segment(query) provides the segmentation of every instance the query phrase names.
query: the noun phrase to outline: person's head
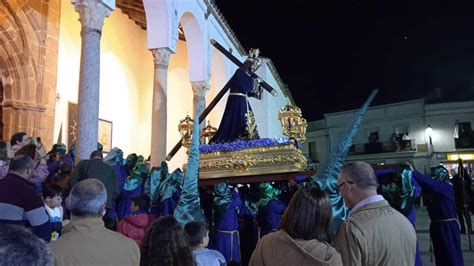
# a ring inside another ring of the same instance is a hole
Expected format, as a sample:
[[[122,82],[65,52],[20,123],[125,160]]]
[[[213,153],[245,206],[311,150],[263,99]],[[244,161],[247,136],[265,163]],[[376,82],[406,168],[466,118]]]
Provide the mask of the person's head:
[[[185,225],[184,229],[188,237],[190,244],[194,249],[203,248],[207,247],[209,243],[208,227],[203,222],[195,221],[191,221]]]
[[[13,151],[11,149],[10,144],[5,141],[1,140],[0,141],[0,160],[3,161],[8,161],[12,158],[14,157]]]
[[[59,172],[58,173],[65,176],[66,175],[70,175],[72,172],[74,168],[74,166],[68,163],[62,163],[59,168]]]
[[[70,210],[73,217],[93,217],[102,216],[105,212],[105,206],[107,199],[107,194],[106,189],[103,183],[96,179],[86,179],[76,184],[71,190],[70,194],[66,201],[67,205]]]
[[[245,60],[244,65],[244,69],[251,70],[249,71],[255,72],[260,66],[262,62],[261,61],[259,58],[259,55],[260,51],[257,47],[257,49],[251,48],[249,51],[249,57]]]
[[[14,134],[13,134],[10,140],[11,147],[16,145],[20,147],[22,147],[28,144],[29,142],[29,140],[27,134],[24,132],[18,132]]]
[[[40,239],[31,232],[22,226],[16,225],[0,224],[0,266],[15,265],[45,265],[47,266],[54,265],[53,254],[44,241]]]
[[[358,203],[368,197],[377,194],[377,190],[378,184],[377,178],[373,169],[370,165],[364,162],[357,161],[346,163],[342,168],[338,180],[338,186],[344,200],[344,201],[350,210]]]
[[[70,184],[69,183],[71,178],[70,177],[71,174],[73,170],[73,166],[71,164],[67,163],[62,163],[64,164],[60,164],[60,167],[58,173],[54,175],[53,180],[54,183],[62,187],[63,188],[69,188]]]
[[[128,166],[129,170],[132,170],[134,167],[138,159],[138,158],[137,154],[133,153],[131,154],[129,154],[126,158],[126,165]]]
[[[148,212],[150,207],[150,199],[148,195],[144,194],[132,198],[131,207],[131,211],[134,212],[141,211]]]
[[[26,145],[25,145],[15,152],[15,156],[20,155],[26,155],[28,156],[34,160],[37,158],[37,146],[33,144],[28,144]]]
[[[438,166],[431,167],[431,178],[437,181],[448,181],[449,183],[449,173],[447,169],[442,165],[436,165]],[[459,171],[458,172],[459,174]]]
[[[152,225],[146,234],[142,242],[141,251],[141,258],[140,265],[176,265],[183,266],[194,265],[194,260],[189,242],[182,227],[173,216],[163,216],[156,220]]]
[[[43,200],[47,206],[53,209],[54,208],[61,206],[62,201],[63,189],[62,187],[56,184],[47,184],[49,185],[44,185],[43,188],[42,194]]]
[[[281,228],[294,239],[298,239],[309,240],[316,239],[320,241],[328,241],[329,232],[332,218],[332,213],[331,204],[327,195],[325,192],[315,187],[310,187],[301,189],[294,194],[281,220]]]
[[[65,144],[55,144],[51,147],[53,148],[48,152],[49,158],[51,160],[60,159],[66,152],[66,148]]]
[[[101,159],[101,160],[103,159],[103,155],[102,151],[98,150],[96,150],[92,152],[90,156],[90,159]]]
[[[32,158],[26,155],[18,155],[13,158],[10,162],[9,167],[9,172],[12,172],[19,175],[28,180],[30,180],[33,174],[34,168],[35,166],[33,161]]]

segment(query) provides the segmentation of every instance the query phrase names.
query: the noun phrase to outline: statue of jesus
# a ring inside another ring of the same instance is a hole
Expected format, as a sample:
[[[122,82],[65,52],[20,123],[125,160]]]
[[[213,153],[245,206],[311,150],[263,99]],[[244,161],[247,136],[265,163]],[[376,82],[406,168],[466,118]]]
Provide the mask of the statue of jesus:
[[[261,64],[258,49],[250,49],[249,56],[244,63],[243,67],[238,69],[231,78],[231,86],[229,95],[221,122],[217,131],[213,138],[211,139],[210,144],[215,143],[224,143],[234,141],[238,139],[247,140],[258,139],[259,136],[254,114],[248,100],[248,97],[253,97],[260,100],[262,89],[258,78],[252,78],[250,74],[251,72],[255,72]]]

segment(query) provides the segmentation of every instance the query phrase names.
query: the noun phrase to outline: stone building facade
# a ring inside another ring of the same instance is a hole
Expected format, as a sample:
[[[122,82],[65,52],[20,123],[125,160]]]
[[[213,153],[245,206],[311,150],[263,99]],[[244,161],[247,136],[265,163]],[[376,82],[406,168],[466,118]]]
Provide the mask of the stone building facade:
[[[0,40],[2,44],[0,52],[1,97],[1,135],[7,140],[13,132],[24,131],[31,136],[40,136],[47,148],[58,141],[70,145],[69,137],[73,134],[77,141],[77,154],[80,159],[87,158],[99,139],[99,124],[105,121],[110,124],[111,145],[121,148],[126,154],[133,152],[147,156],[151,154],[152,165],[157,165],[180,138],[176,128],[180,119],[196,110],[202,110],[214,97],[238,68],[209,43],[213,38],[241,61],[245,60],[247,54],[214,2],[210,0],[0,0]],[[257,73],[280,93],[277,98],[264,94],[262,101],[251,100],[262,137],[281,137],[281,128],[277,120],[277,111],[291,99],[291,94],[281,79],[271,60],[266,58]],[[225,96],[208,118],[213,126],[218,126],[225,106]],[[187,156],[182,149],[170,167],[179,167]],[[77,125],[71,126],[71,106],[77,106]]]

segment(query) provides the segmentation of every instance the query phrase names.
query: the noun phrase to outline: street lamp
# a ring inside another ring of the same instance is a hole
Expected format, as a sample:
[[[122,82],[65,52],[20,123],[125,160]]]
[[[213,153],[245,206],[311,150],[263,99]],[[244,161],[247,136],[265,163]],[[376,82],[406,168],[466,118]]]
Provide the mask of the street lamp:
[[[429,142],[431,148],[432,145],[432,131],[433,131],[430,125],[428,125],[425,131],[426,134],[429,138]]]

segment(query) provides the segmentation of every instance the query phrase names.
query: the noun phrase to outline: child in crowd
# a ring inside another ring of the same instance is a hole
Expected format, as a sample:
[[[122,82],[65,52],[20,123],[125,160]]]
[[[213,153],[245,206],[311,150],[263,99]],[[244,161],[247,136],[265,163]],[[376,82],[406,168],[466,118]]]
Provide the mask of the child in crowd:
[[[184,229],[187,234],[189,238],[189,241],[192,247],[195,258],[196,264],[199,266],[217,266],[226,265],[226,261],[223,255],[219,252],[215,250],[211,250],[206,248],[209,242],[209,231],[207,227],[203,222],[193,221],[186,224]]]
[[[73,170],[73,166],[71,164],[65,163],[60,166],[58,173],[55,174],[52,180],[49,180],[54,184],[58,185],[63,189],[62,194],[63,198],[66,199],[69,195],[70,189],[71,189],[70,185],[70,181],[71,177],[70,176]],[[62,205],[64,211],[63,216],[63,220],[69,220],[70,218],[70,211],[66,208],[64,208],[65,206],[65,201],[63,201]]]
[[[63,224],[62,225],[63,219],[63,207],[61,206],[63,189],[58,185],[54,184],[44,185],[42,195],[45,206],[50,218],[50,222],[52,227],[51,241],[56,241],[60,236]]]
[[[142,194],[142,195],[132,198],[131,207],[132,214],[130,216],[126,217],[119,222],[117,226],[117,231],[122,234],[136,241],[139,246],[149,226],[153,223],[155,219],[153,215],[148,214],[150,206],[150,198],[146,194]]]

